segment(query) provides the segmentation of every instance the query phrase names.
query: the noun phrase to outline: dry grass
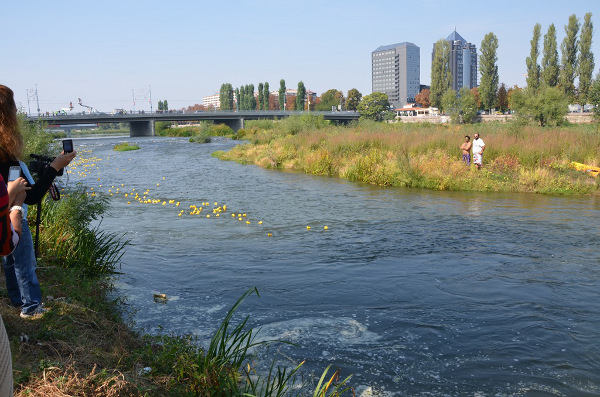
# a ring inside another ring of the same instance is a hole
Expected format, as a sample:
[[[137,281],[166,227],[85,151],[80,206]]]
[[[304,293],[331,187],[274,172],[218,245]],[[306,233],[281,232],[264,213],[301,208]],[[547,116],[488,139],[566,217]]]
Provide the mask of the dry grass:
[[[366,122],[346,127],[328,126],[287,134],[280,132],[276,123],[270,130],[256,130],[249,138],[253,144],[239,146],[226,153],[218,153],[219,158],[260,165],[267,168],[288,168],[320,175],[330,175],[383,186],[408,186],[447,190],[511,191],[562,194],[599,194],[598,181],[583,174],[570,170],[567,165],[571,160],[595,166],[600,164],[600,136],[594,126],[575,126],[548,128],[516,124],[440,125],[391,124]],[[463,166],[459,147],[466,134],[472,137],[477,131],[486,143],[483,172]]]

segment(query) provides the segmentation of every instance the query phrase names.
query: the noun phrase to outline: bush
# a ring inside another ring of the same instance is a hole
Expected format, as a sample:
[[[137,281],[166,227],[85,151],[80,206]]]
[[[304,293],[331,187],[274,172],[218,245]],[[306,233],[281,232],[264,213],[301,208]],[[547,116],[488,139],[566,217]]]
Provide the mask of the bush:
[[[113,150],[118,151],[127,151],[138,150],[141,148],[137,145],[134,145],[127,143],[129,142],[124,142],[118,144],[113,147]]]
[[[63,195],[60,201],[47,200],[42,203],[41,223],[43,227],[39,237],[40,251],[48,258],[60,258],[56,264],[66,268],[80,268],[86,276],[91,276],[113,273],[124,252],[123,248],[129,243],[122,236],[102,231],[97,227],[91,227],[91,222],[97,219],[106,210],[107,202],[107,197],[86,193],[84,188],[79,188]],[[30,206],[30,219],[35,219],[37,212],[37,206]]]

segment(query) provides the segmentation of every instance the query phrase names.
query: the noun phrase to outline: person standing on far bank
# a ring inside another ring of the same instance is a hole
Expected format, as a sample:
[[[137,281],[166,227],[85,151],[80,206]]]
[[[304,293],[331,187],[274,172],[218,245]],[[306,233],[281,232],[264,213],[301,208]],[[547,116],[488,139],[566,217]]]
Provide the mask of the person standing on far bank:
[[[462,160],[465,162],[466,166],[470,166],[471,158],[470,151],[472,144],[470,141],[470,136],[466,135],[468,136],[465,136],[465,140],[461,146],[459,147],[462,151],[463,155],[462,156]]]
[[[484,141],[480,138],[478,133],[474,133],[474,139],[472,143],[473,155],[473,162],[477,165],[477,169],[481,169],[482,165],[482,156],[485,149],[485,145]]]

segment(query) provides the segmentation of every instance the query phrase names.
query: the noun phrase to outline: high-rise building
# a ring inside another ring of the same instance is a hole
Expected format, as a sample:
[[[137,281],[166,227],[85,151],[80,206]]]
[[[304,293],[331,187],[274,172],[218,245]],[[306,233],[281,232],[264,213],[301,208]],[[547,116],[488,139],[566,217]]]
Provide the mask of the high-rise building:
[[[419,93],[420,83],[420,51],[419,47],[412,43],[406,42],[384,46],[378,48],[372,52],[372,92],[382,92],[387,94],[390,104],[395,108],[399,108],[414,101],[415,96]]]
[[[470,89],[478,86],[477,81],[477,50],[475,44],[468,42],[459,34],[454,30],[446,39],[450,45],[450,68],[452,75],[452,83],[451,88],[458,92],[462,87],[466,87]],[[432,61],[434,57],[435,43],[432,53]]]

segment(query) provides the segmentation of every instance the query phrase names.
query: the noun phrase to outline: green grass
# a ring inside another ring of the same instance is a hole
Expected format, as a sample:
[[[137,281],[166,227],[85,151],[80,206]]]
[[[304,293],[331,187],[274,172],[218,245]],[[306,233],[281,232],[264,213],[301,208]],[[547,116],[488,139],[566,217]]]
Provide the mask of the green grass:
[[[127,151],[138,150],[141,148],[137,145],[134,145],[127,142],[122,142],[124,143],[120,143],[114,146],[113,150],[118,151]]]

